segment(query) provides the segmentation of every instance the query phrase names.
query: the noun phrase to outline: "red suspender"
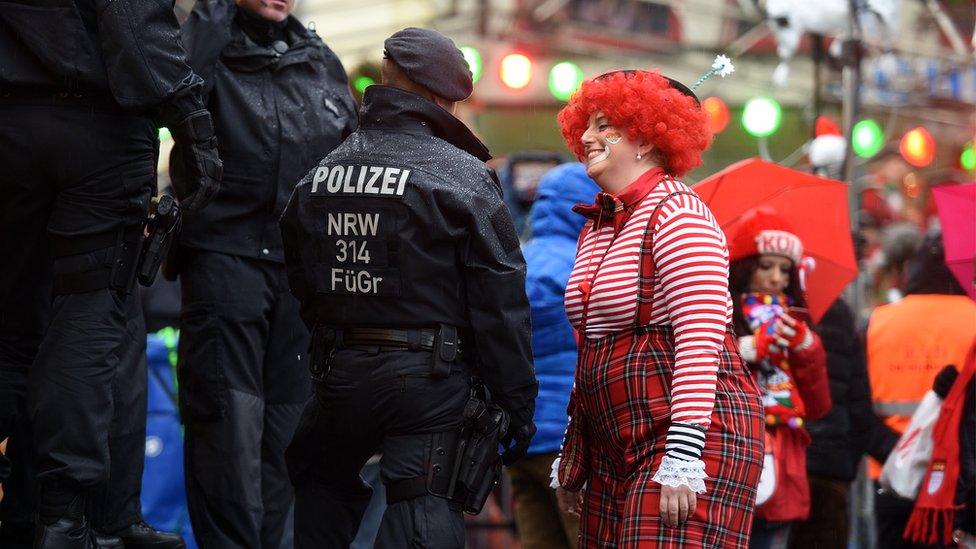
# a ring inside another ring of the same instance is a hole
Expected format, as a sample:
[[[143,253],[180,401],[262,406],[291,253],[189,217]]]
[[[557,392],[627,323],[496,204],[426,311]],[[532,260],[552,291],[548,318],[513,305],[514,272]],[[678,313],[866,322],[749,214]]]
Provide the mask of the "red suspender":
[[[635,317],[635,326],[646,326],[652,318],[653,309],[654,277],[656,273],[656,267],[653,257],[654,227],[656,226],[662,205],[673,197],[680,195],[698,196],[688,191],[674,191],[660,200],[653,211],[643,236],[640,252],[640,262],[638,280],[638,292],[637,313]]]

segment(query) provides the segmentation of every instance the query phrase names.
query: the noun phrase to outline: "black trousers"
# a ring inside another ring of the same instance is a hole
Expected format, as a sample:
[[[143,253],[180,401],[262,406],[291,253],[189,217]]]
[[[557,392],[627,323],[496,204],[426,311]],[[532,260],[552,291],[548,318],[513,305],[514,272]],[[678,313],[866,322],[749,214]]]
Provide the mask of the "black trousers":
[[[806,520],[794,523],[790,536],[790,549],[845,549],[848,543],[849,527],[849,503],[850,481],[812,475],[808,475],[811,502],[810,513]]]
[[[385,485],[425,475],[435,436],[458,428],[463,418],[463,410],[470,394],[470,375],[458,365],[448,378],[431,378],[431,353],[423,351],[370,352],[342,348],[337,353],[330,372],[323,382],[316,384],[314,396],[305,407],[297,432],[287,452],[288,469],[296,491],[295,518],[295,549],[346,548],[354,538],[372,491],[359,475],[362,467],[381,444],[380,476]],[[428,495],[392,504],[386,509],[374,547],[460,548],[464,546],[464,526],[462,514],[445,499]]]
[[[0,270],[0,440],[9,437],[4,460],[9,463],[8,477],[1,479],[5,495],[0,502],[0,546],[30,547],[32,543],[32,514],[34,506],[34,479],[31,432],[26,400],[28,374],[50,319],[50,310],[52,267],[46,230],[52,194],[38,188],[36,179],[32,184],[15,180],[24,174],[0,169],[0,261],[4,266]],[[23,128],[15,128],[22,114],[5,105],[0,105],[0,161],[6,168],[29,147],[29,143],[22,143]]]
[[[32,434],[26,400],[28,373],[49,322],[52,266],[46,232],[47,214],[43,202],[26,193],[8,193],[9,180],[0,171],[0,256],[4,265],[0,272],[0,382],[0,441],[7,437],[6,457],[0,456],[0,461],[7,461],[9,469],[7,478],[0,479],[5,494],[0,503],[0,547],[29,548],[33,542],[34,476],[32,454]],[[5,132],[0,128],[0,147],[6,147]]]
[[[39,95],[28,103],[0,95],[0,223],[0,253],[5,265],[0,276],[0,428],[15,433],[11,443],[23,461],[25,442],[33,428],[33,454],[37,480],[90,493],[92,523],[108,531],[141,519],[139,496],[144,453],[145,403],[144,327],[138,301],[124,289],[103,288],[79,293],[52,295],[51,275],[72,275],[111,264],[114,248],[91,248],[91,239],[139,229],[155,187],[155,166],[158,144],[154,125],[148,118],[88,104],[83,99]],[[17,478],[12,486],[28,486],[28,479]]]
[[[56,296],[53,302],[53,318],[30,374],[28,400],[33,420],[37,477],[42,484],[46,479],[78,486],[89,491],[91,523],[100,530],[112,532],[142,519],[140,497],[144,463],[147,396],[146,333],[138,294],[104,289],[85,293]]]
[[[186,250],[181,275],[183,300],[178,370],[181,416],[185,426],[184,451],[188,504],[195,537],[202,548],[280,548],[294,496],[285,468],[284,453],[311,390],[307,365],[308,331],[299,316],[299,303],[290,292],[283,264],[208,251]]]

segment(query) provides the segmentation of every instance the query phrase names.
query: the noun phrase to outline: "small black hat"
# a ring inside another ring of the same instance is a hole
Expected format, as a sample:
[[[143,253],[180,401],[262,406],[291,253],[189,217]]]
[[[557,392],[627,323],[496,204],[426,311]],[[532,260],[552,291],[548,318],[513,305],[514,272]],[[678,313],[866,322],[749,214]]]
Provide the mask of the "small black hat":
[[[696,101],[700,106],[701,102],[695,93],[689,88],[680,82],[664,75],[660,75],[668,81],[671,87],[675,89],[681,93],[690,97]],[[622,73],[628,77],[639,72],[648,72],[650,71],[645,71],[630,69],[624,70],[617,70],[604,73],[594,79],[599,80],[607,78],[616,73]]]
[[[393,34],[384,43],[384,57],[393,60],[412,81],[425,87],[435,94],[451,101],[461,101],[470,96],[473,90],[472,74],[462,53],[451,39],[433,30],[410,27]]]

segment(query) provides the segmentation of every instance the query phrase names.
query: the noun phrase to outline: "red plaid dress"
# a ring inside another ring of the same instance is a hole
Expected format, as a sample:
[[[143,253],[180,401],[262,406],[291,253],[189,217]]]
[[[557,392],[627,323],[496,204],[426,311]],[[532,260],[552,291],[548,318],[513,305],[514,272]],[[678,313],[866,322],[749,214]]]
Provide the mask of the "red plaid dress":
[[[719,354],[714,401],[701,458],[705,463],[706,492],[697,496],[696,511],[682,527],[664,527],[659,511],[660,485],[652,480],[665,454],[665,443],[671,423],[671,393],[675,362],[674,333],[669,324],[651,324],[656,277],[652,256],[654,233],[645,228],[639,245],[640,259],[636,312],[632,326],[598,338],[582,337],[574,387],[569,407],[571,419],[564,442],[559,473],[560,485],[572,491],[585,487],[580,536],[581,547],[703,547],[712,548],[747,547],[763,457],[763,415],[758,391],[749,373],[740,360],[731,331],[727,331]],[[647,227],[654,227],[661,206],[657,206]],[[584,309],[582,326],[585,334],[586,313]]]

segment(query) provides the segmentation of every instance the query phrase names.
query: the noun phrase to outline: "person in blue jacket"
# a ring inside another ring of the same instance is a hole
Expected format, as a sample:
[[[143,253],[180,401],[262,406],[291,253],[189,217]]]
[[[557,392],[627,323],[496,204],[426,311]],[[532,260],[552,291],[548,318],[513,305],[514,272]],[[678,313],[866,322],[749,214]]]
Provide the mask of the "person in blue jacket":
[[[576,203],[591,203],[599,188],[587,175],[583,163],[564,163],[547,172],[540,181],[536,198],[529,215],[530,240],[522,247],[527,267],[526,290],[530,303],[533,332],[532,342],[536,373],[539,384],[534,420],[538,429],[525,457],[509,469],[516,502],[516,518],[521,546],[525,549],[544,547],[577,547],[579,518],[560,511],[550,481],[551,464],[558,454],[567,423],[567,408],[574,377],[577,355],[575,335],[564,310],[563,295],[575,260],[578,237],[586,219],[571,210]]]

